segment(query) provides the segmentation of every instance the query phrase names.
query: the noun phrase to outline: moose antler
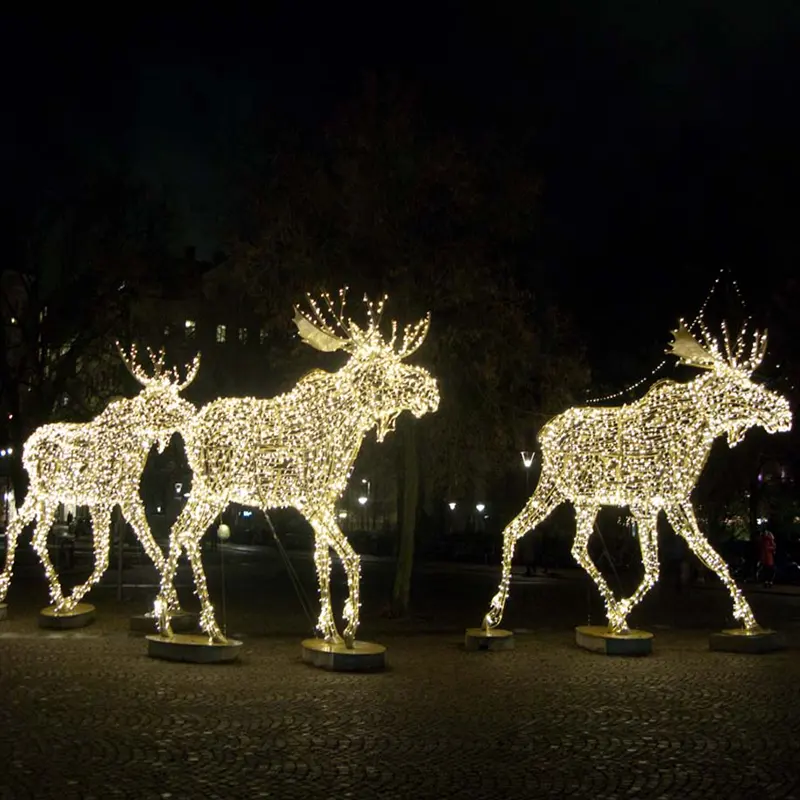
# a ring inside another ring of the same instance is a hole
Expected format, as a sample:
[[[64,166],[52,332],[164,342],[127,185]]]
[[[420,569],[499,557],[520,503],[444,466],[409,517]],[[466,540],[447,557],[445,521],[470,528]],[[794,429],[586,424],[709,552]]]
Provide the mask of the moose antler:
[[[399,358],[406,358],[418,349],[428,334],[431,319],[429,311],[421,320],[414,324],[407,324],[404,328],[402,343],[397,352]]]
[[[340,312],[336,313],[331,298],[327,293],[323,293],[322,297],[334,321],[334,326],[327,321],[324,313],[311,294],[307,294],[307,298],[311,311],[311,315],[302,312],[298,306],[294,306],[295,316],[293,320],[303,341],[318,350],[325,352],[332,352],[339,349],[348,349],[350,345],[350,337],[343,317],[346,300],[347,286],[339,291],[340,303]],[[337,326],[346,334],[346,338],[338,335],[336,331]]]
[[[674,340],[666,352],[678,357],[679,363],[703,369],[731,368],[749,374],[753,372],[762,361],[766,351],[767,333],[754,330],[749,356],[743,358],[746,346],[746,322],[733,343],[726,323],[722,322],[722,332],[723,348],[709,332],[705,325],[700,321],[701,341],[697,340],[689,331],[681,319],[678,329],[672,332]]]
[[[148,375],[138,361],[138,350],[135,344],[131,345],[130,352],[126,353],[117,340],[116,345],[120,356],[125,366],[133,377],[141,384],[146,387],[159,383],[175,385],[178,391],[185,389],[195,378],[198,372],[200,364],[200,353],[197,354],[191,363],[185,367],[186,371],[186,378],[181,382],[179,372],[175,367],[170,370],[165,370],[164,365],[166,355],[164,347],[160,349],[156,355],[148,346],[147,351],[149,360],[152,366],[153,376]]]
[[[730,366],[734,368],[750,374],[760,365],[766,352],[767,340],[767,331],[761,332],[756,329],[753,331],[749,354],[745,357],[745,352],[747,345],[747,322],[746,320],[735,342],[735,347],[731,346],[727,326],[723,322],[723,330],[725,342],[727,360]]]
[[[671,332],[674,339],[666,352],[676,356],[681,364],[707,369],[714,369],[717,360],[712,350],[704,346],[695,339],[689,331],[682,319],[677,330]]]
[[[186,374],[184,379],[181,383],[177,367],[173,368],[172,372],[174,379],[173,383],[176,384],[177,391],[181,392],[193,382],[197,375],[200,367],[201,359],[201,354],[198,352],[190,364],[185,365]]]
[[[322,298],[327,308],[327,314],[334,322],[329,322],[326,314],[309,293],[307,297],[311,310],[311,314],[304,313],[296,305],[294,322],[303,341],[324,353],[342,349],[353,352],[360,346],[379,342],[389,349],[394,351],[397,337],[397,321],[391,321],[391,335],[388,341],[380,334],[380,326],[385,305],[388,298],[385,294],[378,302],[370,301],[366,294],[363,299],[367,309],[368,325],[363,329],[353,320],[344,315],[346,287],[339,292],[340,306],[338,312],[328,293],[322,293]],[[405,358],[415,351],[426,337],[430,322],[430,313],[421,320],[404,327],[402,343],[395,353],[398,357]]]

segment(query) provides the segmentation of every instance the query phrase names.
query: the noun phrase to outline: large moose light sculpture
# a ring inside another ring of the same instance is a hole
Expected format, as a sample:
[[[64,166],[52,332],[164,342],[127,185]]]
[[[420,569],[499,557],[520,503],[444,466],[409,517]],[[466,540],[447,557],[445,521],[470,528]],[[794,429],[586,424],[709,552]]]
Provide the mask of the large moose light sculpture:
[[[119,352],[128,370],[144,388],[135,398],[113,401],[92,422],[46,424],[35,430],[24,445],[23,464],[30,478],[28,495],[8,528],[5,569],[0,577],[0,601],[5,597],[11,577],[18,537],[26,525],[37,522],[32,543],[46,571],[55,616],[70,614],[85,595],[100,579],[108,567],[112,510],[117,504],[160,573],[165,569],[165,557],[151,532],[140,495],[140,481],[149,452],[154,445],[162,452],[173,434],[187,430],[196,412],[195,407],[179,395],[193,380],[199,368],[199,354],[187,369],[185,379],[181,381],[176,370],[165,370],[163,349],[156,355],[148,351],[154,375],[149,376],[137,362],[137,351],[134,345],[128,355],[120,347]],[[65,596],[48,551],[47,540],[61,502],[89,506],[94,544],[94,569],[87,581]],[[178,605],[173,586],[162,586],[162,593],[168,596],[172,609]]]
[[[403,363],[423,342],[429,327],[429,316],[405,328],[401,343],[397,344],[397,324],[393,322],[390,340],[386,341],[379,329],[385,298],[376,305],[367,301],[368,325],[363,329],[345,315],[345,290],[341,290],[339,311],[328,294],[323,294],[324,309],[309,296],[310,314],[295,308],[295,323],[304,342],[323,352],[344,351],[351,357],[336,373],[315,370],[301,379],[291,391],[271,399],[222,398],[203,406],[185,435],[187,457],[193,473],[191,494],[172,531],[170,549],[162,584],[166,593],[172,587],[178,560],[183,550],[187,553],[201,605],[200,625],[212,643],[226,643],[209,599],[199,543],[207,528],[231,502],[267,510],[279,507],[294,507],[308,520],[315,534],[315,563],[319,584],[321,609],[317,627],[326,641],[353,647],[359,620],[360,559],[336,523],[335,505],[343,491],[365,435],[376,426],[379,442],[393,429],[396,418],[406,409],[419,417],[438,408],[439,397],[436,382],[425,369]],[[340,638],[334,618],[330,594],[331,548],[337,554],[345,570],[349,592],[342,614],[346,626]],[[162,636],[172,636],[168,618],[160,614]],[[157,613],[167,607],[168,597],[157,599]]]
[[[540,433],[542,468],[540,480],[525,508],[504,530],[502,579],[483,622],[486,631],[499,625],[509,592],[511,565],[516,541],[543,521],[562,502],[571,501],[575,507],[577,531],[571,553],[597,585],[605,602],[610,633],[626,632],[629,612],[656,582],[659,573],[656,522],[660,511],[699,559],[723,581],[733,601],[733,614],[749,632],[758,628],[753,612],[732,578],[726,565],[700,530],[689,498],[716,438],[726,433],[731,447],[741,441],[749,427],[762,426],[769,432],[789,431],[793,420],[787,399],[753,382],[751,376],[766,352],[766,335],[755,331],[748,350],[744,327],[733,344],[724,324],[722,348],[703,325],[697,340],[681,322],[669,350],[682,363],[705,371],[687,384],[667,380],[656,383],[640,401],[618,407],[574,407],[548,422]],[[637,525],[644,572],[641,583],[630,597],[618,600],[588,553],[588,542],[600,506],[629,506]]]

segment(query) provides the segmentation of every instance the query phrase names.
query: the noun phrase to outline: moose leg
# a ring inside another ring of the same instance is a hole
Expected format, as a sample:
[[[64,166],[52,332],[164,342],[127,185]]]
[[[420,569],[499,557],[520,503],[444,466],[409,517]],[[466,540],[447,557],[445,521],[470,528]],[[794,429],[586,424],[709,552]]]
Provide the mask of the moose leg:
[[[657,514],[646,508],[633,508],[632,513],[637,522],[639,543],[644,572],[642,580],[633,594],[628,598],[616,602],[613,611],[609,610],[609,619],[610,627],[615,631],[622,631],[627,630],[627,617],[631,610],[635,607],[658,580],[659,568],[657,546]]]
[[[109,504],[98,504],[90,507],[90,513],[93,542],[94,566],[92,573],[86,582],[74,588],[70,596],[63,599],[57,606],[56,613],[72,611],[89,590],[96,584],[107,570],[109,563],[111,512],[113,507]]]
[[[158,571],[160,579],[164,574],[167,560],[155,539],[146,518],[145,508],[137,495],[127,503],[121,510],[123,515],[129,522],[136,536],[141,543],[146,553]],[[173,584],[171,583],[166,587],[162,586],[161,591],[162,600],[166,601],[168,611],[178,611],[180,607],[178,597]]]
[[[713,548],[700,530],[691,504],[687,501],[666,510],[669,521],[675,530],[687,543],[692,551],[702,562],[709,569],[716,573],[728,590],[734,605],[734,617],[740,621],[747,630],[753,630],[759,627],[747,601],[730,574],[727,564]]]
[[[317,628],[327,642],[340,642],[341,638],[338,633],[333,613],[330,592],[331,561],[330,550],[331,545],[324,526],[315,519],[312,523],[315,533],[315,544],[314,559],[318,578],[320,602],[320,614],[317,624]]]
[[[610,630],[616,634],[624,631],[626,611],[619,612],[620,603],[616,599],[611,589],[605,579],[592,560],[588,551],[588,541],[592,533],[598,509],[593,506],[576,506],[576,535],[571,552],[576,561],[589,575],[598,587],[605,603]]]
[[[50,588],[51,602],[58,607],[64,602],[63,594],[57,573],[50,559],[47,544],[49,533],[54,522],[57,508],[57,504],[41,502],[39,506],[38,520],[34,534],[32,544],[44,568]]]
[[[182,552],[181,539],[178,534],[178,529],[185,519],[186,507],[177,519],[170,535],[168,552],[161,575],[160,591],[154,607],[155,616],[158,621],[160,635],[172,637],[172,632],[169,617],[169,597],[174,590],[174,583],[178,562]]]
[[[349,595],[344,605],[342,617],[346,624],[343,633],[343,637],[346,647],[353,648],[357,629],[359,624],[359,616],[360,602],[359,598],[360,582],[360,559],[336,523],[334,515],[331,511],[325,511],[315,517],[324,528],[328,541],[339,557],[345,570],[349,591]]]
[[[196,593],[201,603],[201,611],[199,620],[201,629],[214,641],[222,643],[228,641],[217,624],[213,606],[210,601],[202,560],[200,544],[202,537],[224,506],[217,507],[191,497],[176,523],[176,530],[172,536],[177,540],[179,556],[181,548],[185,550],[192,569]],[[162,584],[162,602],[166,601],[163,592],[173,586],[174,568],[168,576],[166,570]],[[170,560],[174,556],[171,551]],[[166,583],[167,576],[170,582]]]
[[[498,590],[491,602],[489,611],[484,618],[483,626],[485,629],[494,628],[500,623],[509,593],[512,563],[516,542],[526,534],[537,526],[561,503],[562,499],[555,490],[554,484],[543,477],[522,512],[508,524],[503,533],[503,550],[502,573]]]
[[[5,600],[10,583],[18,538],[25,526],[31,523],[37,516],[36,510],[37,502],[30,494],[9,525],[6,534],[6,557],[4,569],[0,577],[0,602]]]

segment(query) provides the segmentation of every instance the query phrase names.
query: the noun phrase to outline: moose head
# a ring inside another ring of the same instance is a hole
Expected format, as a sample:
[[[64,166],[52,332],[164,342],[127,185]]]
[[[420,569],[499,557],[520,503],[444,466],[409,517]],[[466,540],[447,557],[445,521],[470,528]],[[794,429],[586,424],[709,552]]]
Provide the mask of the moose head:
[[[201,365],[199,352],[190,364],[185,367],[185,378],[181,380],[177,368],[165,369],[165,352],[163,348],[156,354],[147,347],[147,352],[153,375],[148,375],[137,359],[137,349],[134,344],[127,354],[117,342],[118,351],[123,362],[130,373],[144,388],[136,397],[129,401],[128,414],[136,420],[137,427],[150,445],[155,442],[159,453],[163,452],[174,433],[186,430],[196,413],[195,407],[180,396],[180,392],[193,382]]]
[[[789,431],[792,425],[792,415],[788,399],[754,382],[751,377],[762,361],[766,351],[767,333],[755,330],[748,348],[745,324],[733,343],[726,325],[722,325],[722,346],[701,322],[700,336],[696,339],[681,321],[679,327],[673,334],[674,339],[667,352],[678,357],[679,363],[706,370],[706,374],[696,379],[697,392],[696,397],[699,408],[704,409],[715,434],[726,433],[731,446],[738,444],[750,427],[761,426],[771,433]]]
[[[352,356],[343,370],[349,374],[356,403],[369,427],[377,426],[377,440],[381,442],[394,427],[397,418],[405,409],[417,417],[437,410],[440,399],[436,382],[425,369],[404,363],[405,359],[418,349],[429,331],[430,315],[404,327],[401,339],[398,344],[398,327],[396,321],[391,322],[391,334],[387,341],[379,330],[386,297],[375,304],[364,297],[368,318],[366,327],[362,327],[345,315],[346,288],[339,291],[340,302],[338,311],[328,293],[322,293],[324,309],[308,294],[310,313],[301,312],[296,306],[294,321],[304,342],[323,352],[342,350]]]

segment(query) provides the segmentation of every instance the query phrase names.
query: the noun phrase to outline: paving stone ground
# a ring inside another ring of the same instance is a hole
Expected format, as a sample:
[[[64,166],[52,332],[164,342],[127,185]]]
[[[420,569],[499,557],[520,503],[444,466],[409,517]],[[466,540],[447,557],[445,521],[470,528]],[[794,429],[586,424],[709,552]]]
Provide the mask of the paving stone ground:
[[[580,580],[516,581],[507,619],[522,631],[512,652],[466,653],[461,646],[463,631],[489,599],[494,578],[489,570],[420,570],[415,595],[420,614],[410,621],[383,620],[373,611],[387,582],[385,570],[364,565],[364,636],[387,645],[389,670],[377,675],[328,674],[301,663],[299,641],[308,633],[289,584],[277,567],[265,585],[266,566],[243,563],[229,565],[228,629],[246,642],[239,663],[206,667],[149,660],[144,640],[126,633],[128,614],[142,611],[142,596],[118,604],[109,588],[92,593],[99,619],[88,629],[61,633],[36,629],[36,611],[46,597],[42,583],[25,580],[11,591],[9,620],[0,624],[0,798],[97,798],[394,798],[639,797],[800,798],[800,613],[798,597],[753,596],[759,614],[788,633],[790,649],[764,657],[709,652],[707,633],[723,626],[727,605],[718,589],[653,596],[638,620],[656,633],[654,655],[638,659],[605,657],[576,649],[571,625],[584,623],[593,606]],[[212,592],[219,592],[219,576],[210,570]]]

